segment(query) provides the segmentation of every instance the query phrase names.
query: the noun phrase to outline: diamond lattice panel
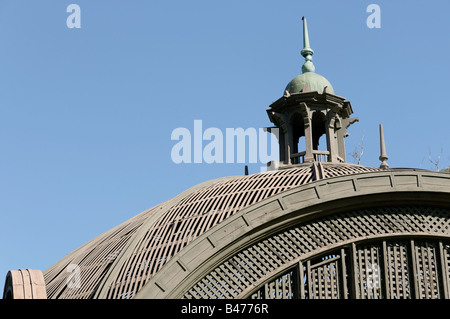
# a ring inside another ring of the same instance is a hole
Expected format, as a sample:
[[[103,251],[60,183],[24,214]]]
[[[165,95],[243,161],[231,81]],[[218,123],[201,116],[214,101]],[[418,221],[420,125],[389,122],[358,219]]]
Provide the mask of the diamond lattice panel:
[[[213,298],[231,298],[235,296],[228,292],[233,288],[239,294],[258,282],[265,276],[299,258],[304,254],[322,250],[331,245],[347,240],[367,238],[369,236],[382,236],[403,233],[413,234],[417,233],[433,235],[450,235],[449,209],[412,206],[405,207],[383,207],[358,210],[325,217],[301,224],[264,239],[243,250],[225,262],[227,269],[220,265],[214,270],[217,280],[213,282],[203,279],[201,284],[194,285],[183,297],[188,298],[212,298],[205,291],[206,287],[217,292]],[[388,275],[389,298],[411,298],[411,270],[408,261],[411,257],[406,243],[385,243],[385,262]],[[317,297],[338,298],[337,281],[340,269],[337,256],[330,256],[331,259],[314,268],[312,264],[308,266],[309,298]],[[358,294],[366,298],[379,298],[380,291],[363,285],[367,281],[368,271],[381,263],[379,252],[380,247],[360,247],[355,253],[356,280],[361,283]],[[422,290],[428,289],[428,295],[432,296],[437,284],[433,277],[436,273],[436,262],[434,250],[427,246],[417,246],[418,264],[422,265],[419,271],[425,276],[431,276],[422,285]],[[235,285],[225,279],[231,274],[243,279],[239,285]],[[327,277],[330,282],[318,279]],[[266,254],[267,258],[256,258]]]

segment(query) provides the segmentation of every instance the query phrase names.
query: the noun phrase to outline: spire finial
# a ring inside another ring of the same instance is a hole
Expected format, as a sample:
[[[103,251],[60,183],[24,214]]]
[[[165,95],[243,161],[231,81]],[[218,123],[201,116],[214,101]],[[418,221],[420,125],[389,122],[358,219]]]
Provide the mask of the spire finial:
[[[380,136],[380,155],[379,159],[382,163],[380,164],[380,168],[383,169],[388,169],[389,167],[389,166],[386,161],[388,160],[388,157],[386,153],[385,142],[384,137],[383,128],[382,124],[379,124]]]
[[[305,62],[302,67],[302,71],[303,73],[310,72],[314,72],[315,68],[312,62],[312,56],[314,52],[310,47],[309,40],[309,36],[307,26],[307,22],[305,17],[302,17],[303,23],[303,48],[301,51],[301,55],[305,58]]]

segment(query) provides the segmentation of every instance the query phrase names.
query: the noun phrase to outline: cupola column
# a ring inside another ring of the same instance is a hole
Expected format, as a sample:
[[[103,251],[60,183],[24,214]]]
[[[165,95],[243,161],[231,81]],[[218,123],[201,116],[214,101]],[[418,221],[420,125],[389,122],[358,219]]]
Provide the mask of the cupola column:
[[[286,154],[285,163],[289,165],[292,164],[291,155],[293,152],[294,146],[293,135],[292,124],[288,122],[289,123],[287,126],[287,134],[288,138],[285,139],[286,150]]]
[[[304,120],[305,134],[305,153],[304,162],[314,162],[313,148],[312,137],[312,132],[311,119],[309,116]]]
[[[336,131],[335,123],[337,118],[337,112],[339,111],[339,107],[336,107],[332,109],[332,110],[328,112],[327,121],[326,140],[327,138],[327,149],[329,153],[328,157],[328,161],[333,162],[339,162],[338,157],[338,149]]]

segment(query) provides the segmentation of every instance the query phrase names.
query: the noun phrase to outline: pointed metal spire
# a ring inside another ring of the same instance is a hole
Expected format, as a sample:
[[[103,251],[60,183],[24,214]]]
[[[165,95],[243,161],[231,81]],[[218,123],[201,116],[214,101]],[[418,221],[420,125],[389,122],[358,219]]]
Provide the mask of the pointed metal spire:
[[[386,161],[388,160],[388,157],[386,153],[385,142],[384,137],[383,128],[382,124],[379,124],[380,136],[380,155],[379,159],[382,163],[380,164],[380,168],[383,169],[388,169],[389,167],[389,166]]]
[[[303,23],[303,48],[301,51],[301,55],[305,58],[305,62],[302,67],[302,71],[303,73],[310,72],[315,72],[315,68],[312,62],[312,56],[314,52],[310,47],[308,30],[307,27],[307,22],[305,17],[302,17]]]

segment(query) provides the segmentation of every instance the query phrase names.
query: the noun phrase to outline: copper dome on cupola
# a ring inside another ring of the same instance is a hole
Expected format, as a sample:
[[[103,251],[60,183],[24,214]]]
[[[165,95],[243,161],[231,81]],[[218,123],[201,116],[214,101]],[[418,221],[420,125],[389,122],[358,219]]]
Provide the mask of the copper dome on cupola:
[[[302,74],[297,76],[289,82],[285,89],[289,93],[299,93],[312,91],[316,91],[320,93],[325,91],[328,93],[334,94],[334,90],[330,82],[326,78],[319,74],[315,73],[315,67],[312,61],[312,56],[314,52],[310,47],[309,36],[307,26],[306,18],[303,16],[303,46],[304,46],[301,52],[302,56],[306,59],[302,67]]]

